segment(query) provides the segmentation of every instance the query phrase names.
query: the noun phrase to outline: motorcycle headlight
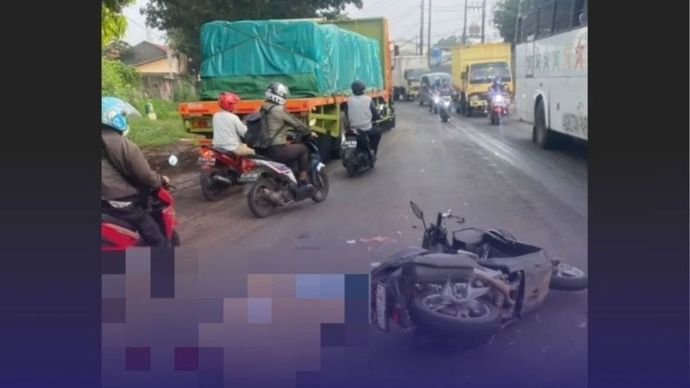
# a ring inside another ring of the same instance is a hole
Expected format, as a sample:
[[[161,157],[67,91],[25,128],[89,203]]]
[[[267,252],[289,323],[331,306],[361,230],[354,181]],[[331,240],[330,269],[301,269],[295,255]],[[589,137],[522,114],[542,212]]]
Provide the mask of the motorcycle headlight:
[[[450,102],[448,101],[444,101],[444,106],[448,107],[450,104]]]
[[[433,99],[435,103],[438,103],[439,101],[439,97],[435,96]]]
[[[494,97],[494,101],[500,103],[504,101],[503,96],[499,95],[498,95]]]

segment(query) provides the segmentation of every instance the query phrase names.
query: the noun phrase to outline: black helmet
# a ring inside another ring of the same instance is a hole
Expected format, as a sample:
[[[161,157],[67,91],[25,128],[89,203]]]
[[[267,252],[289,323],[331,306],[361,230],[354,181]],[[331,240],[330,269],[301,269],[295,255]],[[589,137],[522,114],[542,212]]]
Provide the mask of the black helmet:
[[[289,89],[283,84],[279,82],[273,82],[267,87],[265,95],[267,100],[281,105],[285,103],[285,99],[289,96]]]
[[[356,81],[352,83],[351,87],[353,94],[357,95],[361,95],[365,92],[366,86],[363,81],[359,80],[356,80]]]

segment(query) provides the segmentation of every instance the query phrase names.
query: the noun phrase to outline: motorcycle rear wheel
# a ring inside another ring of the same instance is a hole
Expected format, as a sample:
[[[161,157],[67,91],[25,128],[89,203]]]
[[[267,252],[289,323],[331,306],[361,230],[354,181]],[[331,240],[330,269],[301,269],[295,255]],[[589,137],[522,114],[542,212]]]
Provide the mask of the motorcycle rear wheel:
[[[264,218],[272,214],[277,207],[267,199],[262,192],[264,189],[273,190],[273,186],[272,182],[265,178],[259,178],[252,186],[247,196],[248,204],[251,212],[258,218]]]
[[[436,303],[443,299],[439,293],[434,291],[419,294],[414,297],[410,306],[410,312],[419,327],[430,333],[435,333],[439,335],[458,336],[465,338],[481,339],[490,337],[499,331],[501,320],[500,309],[486,301],[479,299],[473,300],[472,309],[465,309],[458,305],[451,305],[441,306],[441,303]]]
[[[222,170],[216,167],[215,167],[210,170],[206,171],[201,171],[200,176],[200,184],[203,196],[206,200],[211,201],[215,201],[219,200],[222,196],[223,192],[231,186],[213,180],[214,176],[219,175],[224,175]]]

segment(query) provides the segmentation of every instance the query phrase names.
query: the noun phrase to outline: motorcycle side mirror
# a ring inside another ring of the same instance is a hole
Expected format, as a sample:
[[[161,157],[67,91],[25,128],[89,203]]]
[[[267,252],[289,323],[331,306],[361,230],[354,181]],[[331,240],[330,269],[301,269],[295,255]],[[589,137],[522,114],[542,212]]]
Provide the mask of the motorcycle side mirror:
[[[178,163],[178,158],[176,155],[172,154],[168,159],[168,164],[171,166],[176,166]]]
[[[412,201],[410,201],[410,204],[412,208],[414,215],[418,218],[422,220],[424,219],[422,210],[419,208],[417,204]]]

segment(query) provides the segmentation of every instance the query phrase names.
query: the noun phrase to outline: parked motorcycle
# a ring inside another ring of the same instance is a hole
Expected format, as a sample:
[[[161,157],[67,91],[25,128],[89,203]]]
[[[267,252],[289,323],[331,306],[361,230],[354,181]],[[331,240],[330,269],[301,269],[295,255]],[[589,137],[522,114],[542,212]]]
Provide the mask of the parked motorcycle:
[[[497,94],[492,97],[489,106],[489,117],[491,125],[501,125],[504,116],[508,116],[508,108],[509,100],[507,95]]]
[[[160,228],[161,230],[172,246],[180,246],[181,242],[179,236],[175,230],[176,223],[176,216],[174,208],[174,200],[168,189],[176,188],[170,184],[164,184],[163,186],[151,192],[146,201],[147,209]],[[145,242],[141,237],[134,226],[125,221],[102,212],[101,215],[101,234],[102,238],[101,251],[123,251],[130,247],[141,246],[146,246]],[[177,156],[171,155],[168,161],[170,165],[175,166],[178,161]]]
[[[427,226],[423,213],[415,203],[410,202],[415,216],[422,221],[424,228],[422,247],[410,247],[395,254],[371,271],[371,303],[372,319],[381,330],[388,331],[391,320],[404,329],[451,340],[486,341],[506,325],[517,320],[541,304],[551,289],[576,291],[587,288],[587,278],[582,270],[549,258],[541,248],[519,242],[508,232],[497,230],[483,230],[475,228],[464,228],[452,231],[450,243],[445,223],[454,218],[461,224],[465,221],[448,211],[437,215],[436,222]]]
[[[243,183],[241,179],[242,174],[250,170],[255,167],[255,163],[251,159],[208,145],[201,145],[200,152],[200,156],[197,162],[200,167],[200,184],[204,198],[209,201],[215,201],[221,198],[223,193],[233,186]]]
[[[310,198],[317,203],[325,200],[329,190],[329,182],[328,177],[324,169],[325,165],[321,161],[318,147],[314,139],[309,136],[300,134],[293,140],[303,142],[309,150],[309,172],[308,177],[310,182],[314,187],[313,191],[307,192],[299,188],[295,174],[297,170],[296,162],[291,166],[273,161],[263,155],[254,155],[250,157],[257,166],[240,176],[245,181],[252,181],[252,185],[247,185],[245,189],[250,210],[256,217],[263,218],[272,214],[276,208],[286,206]]]
[[[344,139],[341,145],[341,158],[343,166],[347,169],[348,176],[353,177],[363,170],[373,168],[376,161],[376,157],[370,149],[369,140],[367,135],[356,129],[347,129],[344,135]]]

